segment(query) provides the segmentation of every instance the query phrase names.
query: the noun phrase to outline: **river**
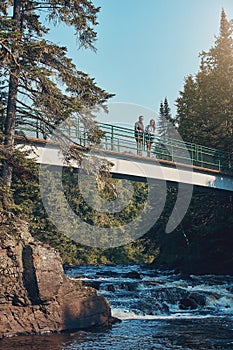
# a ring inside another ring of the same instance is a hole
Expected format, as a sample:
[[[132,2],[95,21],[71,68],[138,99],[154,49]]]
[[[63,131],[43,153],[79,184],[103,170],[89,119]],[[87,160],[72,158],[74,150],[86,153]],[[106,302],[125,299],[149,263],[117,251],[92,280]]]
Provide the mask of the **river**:
[[[103,295],[108,299],[114,316],[122,320],[118,323],[114,323],[112,329],[107,330],[83,331],[69,333],[37,336],[25,336],[3,339],[0,343],[0,348],[6,350],[20,349],[25,350],[75,350],[79,349],[108,350],[154,350],[161,349],[165,350],[192,349],[204,350],[217,349],[233,349],[233,276],[223,275],[184,276],[173,271],[160,271],[152,270],[148,266],[130,265],[118,266],[82,266],[66,270],[68,276],[75,279],[81,279],[85,285],[96,287],[99,295]]]

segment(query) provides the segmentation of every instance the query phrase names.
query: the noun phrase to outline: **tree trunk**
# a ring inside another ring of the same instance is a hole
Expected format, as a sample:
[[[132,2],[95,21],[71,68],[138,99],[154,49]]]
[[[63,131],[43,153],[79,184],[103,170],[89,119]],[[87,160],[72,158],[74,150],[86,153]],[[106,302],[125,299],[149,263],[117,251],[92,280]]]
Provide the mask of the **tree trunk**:
[[[7,107],[7,111],[4,126],[4,144],[6,149],[7,159],[3,163],[3,171],[2,175],[3,179],[3,184],[9,189],[11,186],[13,168],[10,159],[11,152],[13,148],[14,144],[15,133],[16,117],[16,106],[18,87],[18,65],[17,65],[19,54],[18,49],[14,50],[16,51],[12,51],[12,55],[14,59],[14,63],[10,73],[9,86]],[[15,0],[13,7],[13,18],[15,21],[15,28],[18,33],[22,32],[21,31],[21,0]]]
[[[4,126],[4,144],[6,148],[8,154],[10,159],[10,154],[13,148],[14,144],[15,127],[16,115],[16,102],[18,86],[18,79],[11,72],[11,75],[9,85],[9,91],[7,109],[7,113]],[[7,187],[11,187],[12,171],[12,166],[9,158],[8,160],[4,161],[3,168],[3,179],[4,183]]]

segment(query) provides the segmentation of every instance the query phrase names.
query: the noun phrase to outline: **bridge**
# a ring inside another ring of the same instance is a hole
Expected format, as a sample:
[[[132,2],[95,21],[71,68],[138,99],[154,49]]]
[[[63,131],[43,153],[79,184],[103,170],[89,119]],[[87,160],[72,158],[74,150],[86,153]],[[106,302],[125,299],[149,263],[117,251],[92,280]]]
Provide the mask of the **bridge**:
[[[114,125],[101,123],[97,124],[102,133],[100,138],[98,144],[93,147],[90,135],[90,131],[81,124],[78,123],[70,127],[65,131],[73,142],[84,147],[84,153],[88,156],[93,155],[97,157],[105,158],[113,164],[111,171],[114,177],[143,181],[152,181],[164,180],[170,183],[178,183],[182,184],[229,191],[233,191],[233,169],[231,166],[230,155],[224,152],[214,149],[191,143],[184,142],[178,138],[174,139],[170,138],[156,136],[153,143],[150,157],[147,156],[146,145],[145,139],[143,143],[141,155],[137,155],[137,147],[134,135],[134,130]],[[64,161],[58,144],[50,140],[45,140],[42,134],[33,134],[32,130],[24,128],[19,130],[19,134],[25,134],[30,142],[30,145],[25,143],[25,137],[18,137],[17,143],[20,145],[24,144],[24,149],[34,148],[34,154],[36,154],[36,161],[41,164],[46,164],[58,167],[64,166]],[[74,162],[72,166],[77,169],[79,166]]]

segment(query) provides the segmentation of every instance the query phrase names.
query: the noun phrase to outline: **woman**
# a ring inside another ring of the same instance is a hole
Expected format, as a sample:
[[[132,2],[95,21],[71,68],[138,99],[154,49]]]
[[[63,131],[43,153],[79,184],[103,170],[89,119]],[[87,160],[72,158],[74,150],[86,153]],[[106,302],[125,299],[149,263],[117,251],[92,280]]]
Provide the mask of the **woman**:
[[[151,152],[152,144],[154,141],[155,132],[156,126],[155,128],[155,123],[154,119],[151,119],[149,125],[146,126],[145,131],[145,137],[147,148],[147,156],[151,157],[150,156]]]

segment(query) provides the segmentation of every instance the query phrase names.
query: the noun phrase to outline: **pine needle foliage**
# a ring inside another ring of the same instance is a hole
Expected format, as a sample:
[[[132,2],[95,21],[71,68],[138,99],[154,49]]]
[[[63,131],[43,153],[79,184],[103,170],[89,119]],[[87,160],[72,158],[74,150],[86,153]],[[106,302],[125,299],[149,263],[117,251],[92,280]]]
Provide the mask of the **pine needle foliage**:
[[[31,0],[7,0],[1,2],[0,9],[0,117],[1,121],[0,125],[4,135],[4,144],[10,151],[14,144],[16,129],[22,127],[29,127],[46,137],[52,133],[61,122],[75,115],[82,116],[84,110],[90,109],[97,105],[104,108],[104,104],[112,95],[97,86],[94,79],[79,70],[67,55],[67,48],[50,42],[46,36],[51,26],[62,24],[74,28],[76,37],[80,47],[93,49],[96,38],[96,33],[94,29],[97,23],[97,15],[100,9],[94,6],[90,0],[41,0],[37,1]],[[3,180],[7,187],[11,185],[12,170],[7,162],[3,168]]]
[[[179,126],[179,131],[182,137],[187,141],[192,142],[226,151],[231,153],[233,150],[233,72],[233,30],[232,21],[228,21],[224,10],[222,10],[220,24],[220,31],[218,36],[215,40],[214,46],[207,52],[202,51],[200,55],[201,60],[199,72],[194,76],[189,75],[185,80],[184,88],[177,100],[177,114],[176,121]]]

